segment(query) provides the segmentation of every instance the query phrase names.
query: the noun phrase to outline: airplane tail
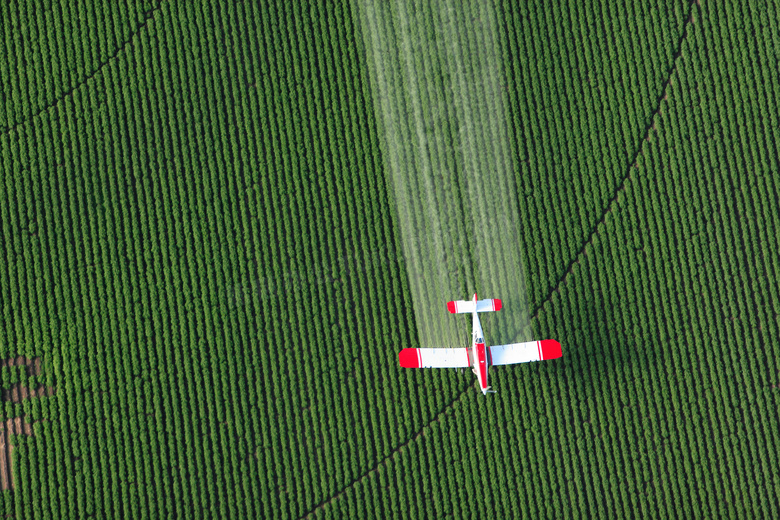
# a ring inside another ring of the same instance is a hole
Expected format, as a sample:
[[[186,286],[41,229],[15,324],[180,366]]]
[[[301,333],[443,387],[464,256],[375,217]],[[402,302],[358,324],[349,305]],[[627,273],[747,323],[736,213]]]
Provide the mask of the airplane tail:
[[[473,300],[469,301],[465,301],[461,300],[448,302],[447,305],[449,312],[454,314],[480,312],[486,312],[499,311],[502,307],[502,303],[500,299],[492,299],[476,300],[476,293]]]

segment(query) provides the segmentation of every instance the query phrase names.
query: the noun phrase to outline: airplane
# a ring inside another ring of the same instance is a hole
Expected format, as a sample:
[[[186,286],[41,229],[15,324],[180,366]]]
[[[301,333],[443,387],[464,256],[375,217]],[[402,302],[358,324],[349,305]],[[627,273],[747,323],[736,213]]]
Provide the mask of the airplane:
[[[448,311],[453,314],[471,313],[473,317],[472,349],[464,348],[404,348],[399,353],[400,366],[406,368],[465,368],[470,366],[477,377],[480,389],[484,395],[495,392],[488,384],[488,367],[493,366],[506,365],[527,362],[556,359],[562,357],[561,343],[553,339],[549,339],[495,346],[486,346],[478,313],[502,310],[502,303],[500,299],[491,299],[477,300],[476,292],[471,301],[452,301],[447,303]]]

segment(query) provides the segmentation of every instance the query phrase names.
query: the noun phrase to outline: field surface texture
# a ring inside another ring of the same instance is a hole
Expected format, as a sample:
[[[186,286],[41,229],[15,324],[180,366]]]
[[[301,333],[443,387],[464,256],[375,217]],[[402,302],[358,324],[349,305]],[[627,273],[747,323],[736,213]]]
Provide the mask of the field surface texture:
[[[310,2],[34,2],[14,0],[0,5],[0,515],[17,519],[104,518],[780,518],[780,288],[780,11],[773,2],[557,2],[362,0]],[[495,395],[481,396],[469,370],[400,370],[396,353],[403,347],[466,346],[468,320],[447,314],[445,301],[469,296],[504,298],[506,309],[483,320],[487,342],[554,337],[564,346],[561,360],[492,370]]]

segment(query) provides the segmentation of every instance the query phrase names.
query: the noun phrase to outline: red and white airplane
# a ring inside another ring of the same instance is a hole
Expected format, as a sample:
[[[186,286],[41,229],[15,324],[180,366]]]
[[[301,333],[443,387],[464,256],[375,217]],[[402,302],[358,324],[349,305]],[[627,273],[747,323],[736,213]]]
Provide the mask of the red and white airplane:
[[[499,311],[503,305],[500,299],[477,300],[476,292],[471,301],[452,301],[447,304],[450,314],[471,313],[473,317],[472,349],[464,348],[404,348],[399,354],[400,367],[413,368],[463,368],[471,366],[476,375],[483,395],[492,390],[488,384],[488,367],[560,358],[562,354],[561,346],[558,341],[550,339],[496,346],[486,346],[478,314],[482,312]]]

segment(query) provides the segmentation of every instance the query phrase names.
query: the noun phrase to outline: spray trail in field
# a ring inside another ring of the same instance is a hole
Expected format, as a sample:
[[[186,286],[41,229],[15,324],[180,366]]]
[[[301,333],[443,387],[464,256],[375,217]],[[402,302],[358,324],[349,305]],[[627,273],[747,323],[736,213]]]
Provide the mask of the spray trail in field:
[[[378,117],[384,163],[395,205],[421,346],[456,346],[468,343],[471,323],[448,315],[445,304],[447,300],[466,299],[476,291],[480,298],[502,298],[505,310],[485,318],[487,338],[493,343],[530,339],[528,308],[520,246],[517,203],[507,127],[507,112],[501,86],[502,73],[494,9],[492,2],[442,0],[419,4],[408,1],[355,0],[353,15],[361,31],[367,57],[375,109]]]

